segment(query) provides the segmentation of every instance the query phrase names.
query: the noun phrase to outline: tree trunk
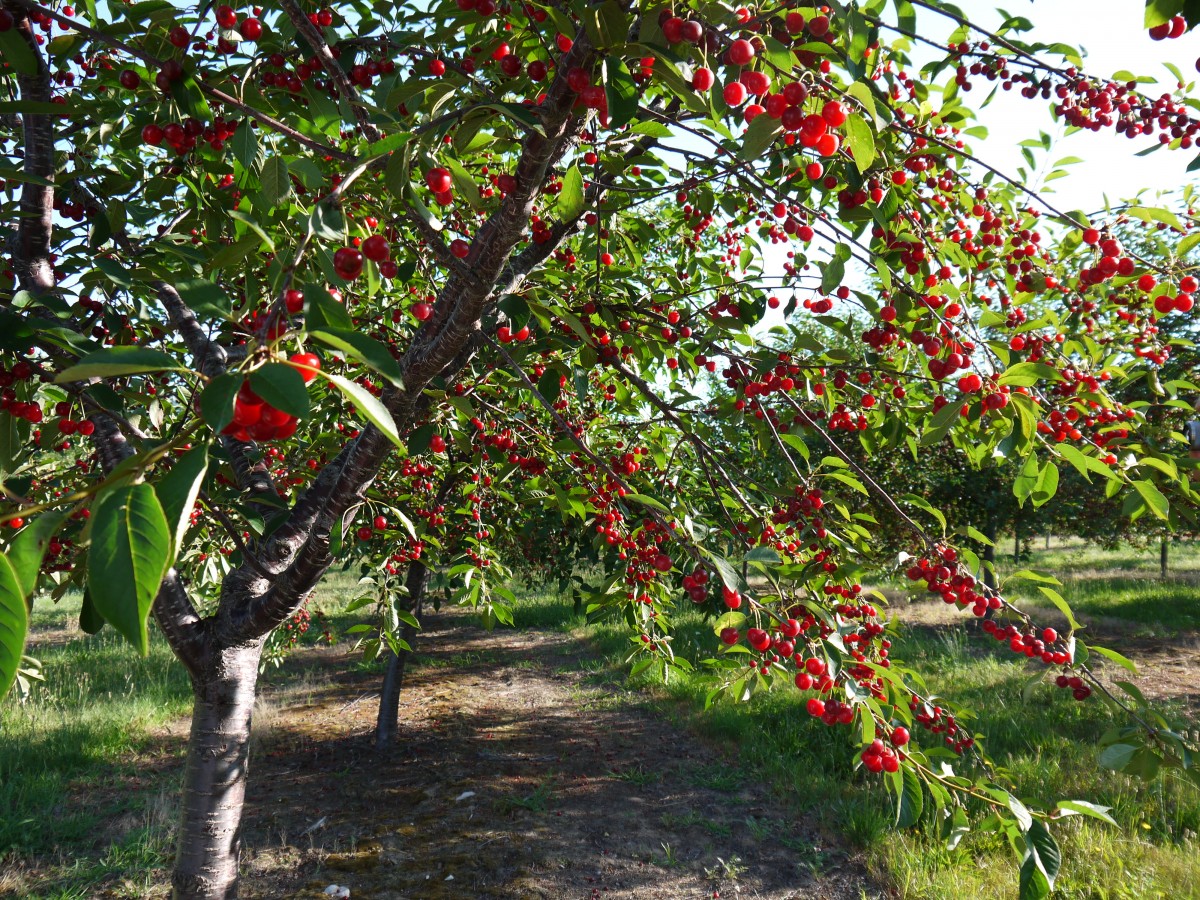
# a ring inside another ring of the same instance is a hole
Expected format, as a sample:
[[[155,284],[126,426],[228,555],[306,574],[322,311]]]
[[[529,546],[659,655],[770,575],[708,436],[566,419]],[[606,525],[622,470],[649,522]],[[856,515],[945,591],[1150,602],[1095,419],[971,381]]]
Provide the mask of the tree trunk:
[[[376,750],[383,750],[390,746],[395,737],[398,725],[398,713],[404,673],[409,653],[403,650],[397,654],[387,647],[387,664],[382,686],[377,721],[375,744]],[[409,609],[415,616],[420,614],[428,579],[428,568],[423,562],[413,561],[409,567],[406,579],[409,599]],[[406,623],[402,630],[402,639],[411,646],[415,638],[415,629]]]
[[[226,900],[237,896],[241,820],[245,793],[251,724],[262,640],[249,644],[213,653],[216,660],[193,675],[194,705],[184,780],[182,820],[173,877],[173,897],[179,900]]]
[[[1168,576],[1168,548],[1169,550],[1168,538],[1164,536],[1161,540],[1160,547],[1160,577],[1165,580]]]
[[[982,573],[984,585],[994,591],[997,586],[997,581],[994,569],[996,556],[995,550],[996,528],[994,520],[989,519],[986,525],[985,535],[989,541],[983,548],[983,562]]]
[[[1051,547],[1051,534],[1048,530],[1045,535],[1045,549],[1048,551]]]
[[[1015,564],[1020,564],[1020,539],[1019,520],[1014,517],[1013,527],[1014,531],[1013,560]]]

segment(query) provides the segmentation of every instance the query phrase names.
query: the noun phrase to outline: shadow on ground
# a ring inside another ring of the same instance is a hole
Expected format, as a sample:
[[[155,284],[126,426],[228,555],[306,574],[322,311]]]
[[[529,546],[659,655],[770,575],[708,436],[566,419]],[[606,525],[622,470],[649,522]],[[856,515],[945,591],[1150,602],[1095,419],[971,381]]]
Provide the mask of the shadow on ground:
[[[272,708],[269,693],[248,795],[245,897],[314,896],[329,883],[349,886],[353,898],[670,898],[753,897],[771,900],[876,896],[861,867],[810,819],[777,800],[767,788],[742,779],[735,760],[710,743],[665,721],[615,689],[581,673],[580,649],[568,636],[514,631],[485,633],[466,616],[451,613],[430,624],[421,641],[425,658],[404,687],[398,746],[381,756],[372,749],[375,675],[336,675],[297,703]]]

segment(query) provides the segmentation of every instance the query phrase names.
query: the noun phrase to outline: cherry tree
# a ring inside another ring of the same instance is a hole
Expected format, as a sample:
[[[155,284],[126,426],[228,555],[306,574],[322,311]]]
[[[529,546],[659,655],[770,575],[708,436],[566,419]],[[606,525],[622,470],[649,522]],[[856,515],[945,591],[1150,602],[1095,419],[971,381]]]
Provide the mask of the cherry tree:
[[[5,278],[0,284],[3,379],[0,450],[6,549],[0,568],[0,685],[20,672],[30,604],[82,591],[84,631],[112,626],[145,653],[151,617],[192,679],[195,695],[173,882],[176,897],[235,897],[251,711],[266,636],[295,615],[336,559],[362,559],[379,574],[381,623],[369,652],[402,652],[411,613],[393,582],[430,564],[461,579],[460,600],[503,624],[513,601],[498,550],[520,504],[538,504],[588,536],[607,577],[590,591],[589,611],[629,621],[634,668],[688,666],[672,649],[672,614],[683,603],[718,607],[714,669],[735,702],[771,688],[807,691],[807,712],[840,732],[865,771],[894,795],[900,826],[933,816],[956,842],[973,810],[1012,839],[1027,896],[1045,896],[1061,864],[1049,822],[1068,815],[1110,816],[1085,800],[1023,802],[946,699],[929,696],[919,673],[892,659],[884,609],[860,580],[879,536],[862,496],[887,507],[906,534],[909,579],[985,621],[987,633],[1040,666],[1079,701],[1098,693],[1123,720],[1101,759],[1128,772],[1175,765],[1195,780],[1189,748],[1156,717],[1096,675],[1091,659],[1128,664],[1118,653],[1042,625],[979,579],[978,559],[946,535],[937,497],[897,498],[870,475],[874,461],[956,445],[980,466],[1001,455],[1017,466],[1016,499],[1050,502],[1063,464],[1121,494],[1131,515],[1195,517],[1186,458],[1113,389],[1161,368],[1173,352],[1157,323],[1193,311],[1193,212],[1141,205],[1091,217],[1062,210],[972,154],[975,86],[1014,91],[1077,129],[1116,129],[1138,150],[1187,151],[1200,127],[1181,83],[1161,94],[1087,73],[1075,49],[1024,42],[1020,17],[990,32],[939,0],[753,6],[467,1],[192,7],[163,0],[71,6],[4,0],[0,10]],[[1167,253],[1131,252],[1113,229],[1130,216],[1179,233]],[[1146,9],[1151,38],[1177,39],[1188,29],[1182,3],[1156,0]],[[739,466],[745,445],[783,461],[775,472]],[[1182,376],[1160,386],[1170,396],[1195,388]],[[1075,625],[1066,601],[1046,582],[1042,589]]]

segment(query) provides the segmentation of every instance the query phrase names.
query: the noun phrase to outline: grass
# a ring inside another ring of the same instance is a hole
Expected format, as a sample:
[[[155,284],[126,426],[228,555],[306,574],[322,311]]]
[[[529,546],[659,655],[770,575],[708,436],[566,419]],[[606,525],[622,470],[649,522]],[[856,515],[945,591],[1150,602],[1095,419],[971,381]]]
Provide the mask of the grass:
[[[108,628],[93,638],[66,633],[79,613],[79,599],[68,597],[56,606],[39,601],[32,622],[46,679],[24,704],[10,699],[0,706],[0,872],[0,893],[64,900],[95,896],[101,883],[109,896],[141,897],[162,882],[176,809],[176,777],[144,769],[146,760],[179,758],[183,740],[163,735],[163,726],[187,716],[191,694],[185,674],[153,629],[150,654],[143,660]],[[741,706],[722,702],[702,712],[712,677],[700,671],[660,685],[644,675],[627,682],[628,635],[622,623],[585,624],[564,598],[525,587],[517,627],[566,631],[587,639],[597,655],[582,661],[586,674],[580,704],[653,704],[655,710],[731,746],[738,764],[707,761],[684,774],[696,786],[732,794],[752,780],[766,780],[778,793],[780,810],[810,813],[827,831],[859,846],[877,875],[903,898],[1015,897],[1016,871],[1009,848],[991,835],[972,836],[948,852],[929,821],[905,833],[892,829],[892,809],[878,782],[852,770],[853,748],[843,733],[812,722],[795,690],[770,691]],[[1055,826],[1066,859],[1057,897],[1122,899],[1195,896],[1200,877],[1200,795],[1176,782],[1139,783],[1096,768],[1093,741],[1111,722],[1101,703],[1078,704],[1048,687],[1022,703],[1023,665],[959,628],[910,630],[896,641],[895,654],[924,671],[934,692],[944,692],[980,712],[975,728],[987,735],[987,749],[1027,797],[1086,799],[1112,806],[1120,829],[1077,820]],[[1079,613],[1126,621],[1139,630],[1161,636],[1200,627],[1200,608],[1194,600],[1200,576],[1200,547],[1194,544],[1171,547],[1172,577],[1159,581],[1157,547],[1106,552],[1058,542],[1021,566],[1055,573],[1065,582],[1064,593]],[[676,652],[700,659],[712,653],[711,627],[690,607],[677,619]],[[31,858],[58,859],[56,885],[21,894],[8,876]],[[337,632],[350,623],[338,610],[355,591],[353,577],[334,574],[320,594]],[[770,839],[771,823],[736,819],[693,823],[718,837],[730,828],[749,827]],[[528,795],[509,799],[510,810],[544,811],[552,796],[549,780]],[[274,684],[297,685],[309,676],[291,663],[264,676]],[[652,782],[653,770],[632,769],[616,775],[636,784]],[[607,683],[639,690],[597,691],[594,685]],[[471,652],[459,662],[491,661]]]
[[[1052,539],[1049,550],[1038,538],[1029,559],[1014,564],[1011,553],[999,555],[998,566],[1002,579],[1021,569],[1052,573],[1064,584],[1060,591],[1077,614],[1109,618],[1133,625],[1139,633],[1147,635],[1174,635],[1181,631],[1200,630],[1200,605],[1194,601],[1200,589],[1200,541],[1174,541],[1169,544],[1168,578],[1159,578],[1159,548],[1156,542],[1142,549],[1125,545],[1116,550],[1106,551],[1075,540]],[[1005,585],[1015,596],[1048,607],[1036,584],[1028,581],[1014,581]]]
[[[1029,675],[1027,664],[970,635],[965,624],[942,629],[908,629],[895,643],[894,654],[922,671],[934,692],[950,696],[979,714],[972,726],[986,736],[987,751],[1009,774],[1020,795],[1032,799],[1085,799],[1112,807],[1119,829],[1077,818],[1054,826],[1065,860],[1055,897],[1119,900],[1195,896],[1200,878],[1200,790],[1173,779],[1147,784],[1098,768],[1094,740],[1113,723],[1107,708],[1098,702],[1078,703],[1047,685],[1023,703],[1020,692]],[[852,771],[853,748],[843,731],[831,731],[804,714],[801,694],[786,688],[757,695],[750,704],[719,703],[703,712],[706,695],[715,682],[710,674],[698,671],[674,677],[666,685],[646,674],[627,682],[661,697],[660,710],[728,745],[741,763],[736,771],[713,765],[693,774],[698,785],[734,791],[743,778],[766,780],[780,792],[780,806],[812,814],[826,828],[861,848],[873,871],[902,897],[938,900],[971,896],[983,899],[1016,897],[1017,868],[1008,844],[993,834],[973,834],[949,852],[928,817],[911,831],[894,830],[890,802],[876,779]],[[1200,609],[1194,601],[1200,566],[1200,548],[1194,544],[1171,547],[1175,574],[1166,582],[1159,581],[1157,547],[1107,552],[1066,545],[1038,551],[1020,567],[1057,573],[1077,612],[1123,620],[1162,635],[1196,627]],[[516,615],[519,627],[567,629],[587,638],[607,661],[609,677],[622,681],[629,644],[623,623],[585,624],[562,599],[532,590]],[[690,608],[675,619],[675,652],[695,660],[711,653],[711,626]]]

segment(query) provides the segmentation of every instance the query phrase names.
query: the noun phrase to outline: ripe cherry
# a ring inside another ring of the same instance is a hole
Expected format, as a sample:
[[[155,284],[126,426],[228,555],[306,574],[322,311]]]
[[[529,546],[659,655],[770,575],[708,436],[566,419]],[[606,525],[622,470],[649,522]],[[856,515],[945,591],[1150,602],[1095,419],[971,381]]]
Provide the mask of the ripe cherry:
[[[319,370],[321,367],[320,359],[314,354],[310,352],[305,352],[292,355],[288,360],[298,369],[305,383],[311,382],[317,375],[317,372],[312,370]]]
[[[141,78],[138,73],[130,69],[123,69],[119,76],[119,82],[124,89],[133,90],[140,86],[141,82]]]
[[[366,258],[376,262],[381,262],[389,257],[390,250],[390,246],[387,240],[381,235],[372,235],[363,242],[361,249],[363,254]]]
[[[738,66],[744,66],[753,60],[755,53],[754,47],[748,40],[742,39],[737,39],[731,43],[728,52],[728,57],[730,64]]]
[[[445,167],[436,167],[429,170],[426,174],[426,183],[433,192],[437,194],[442,194],[451,191],[453,184],[451,173]]]
[[[239,25],[239,32],[244,39],[248,41],[256,41],[262,36],[263,28],[261,21],[255,18],[247,18]]]
[[[429,303],[423,302],[418,302],[412,306],[411,311],[413,317],[419,321],[423,322],[427,320],[432,316],[433,308]]]
[[[233,8],[227,5],[221,5],[216,8],[215,16],[217,23],[221,28],[230,29],[234,27],[237,23],[237,16]]]
[[[359,250],[349,247],[344,247],[337,250],[334,254],[333,261],[335,272],[345,280],[352,280],[361,274],[363,266],[363,255]]]
[[[445,439],[441,435],[435,434],[430,439],[429,448],[435,453],[441,453],[445,451],[447,445]]]

